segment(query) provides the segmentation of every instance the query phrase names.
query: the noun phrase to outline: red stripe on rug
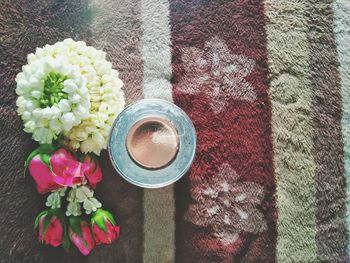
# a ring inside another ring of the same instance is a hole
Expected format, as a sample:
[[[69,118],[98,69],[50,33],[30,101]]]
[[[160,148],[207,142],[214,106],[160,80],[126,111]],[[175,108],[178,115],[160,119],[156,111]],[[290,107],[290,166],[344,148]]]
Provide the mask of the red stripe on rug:
[[[271,107],[268,95],[267,59],[264,10],[262,1],[200,1],[196,0],[188,1],[175,0],[170,2],[170,13],[173,49],[173,94],[174,102],[187,112],[193,121],[197,130],[198,140],[197,156],[190,173],[176,184],[177,208],[176,220],[177,224],[176,235],[177,262],[262,262],[275,262],[276,231],[275,184],[272,158],[273,154],[271,136]]]

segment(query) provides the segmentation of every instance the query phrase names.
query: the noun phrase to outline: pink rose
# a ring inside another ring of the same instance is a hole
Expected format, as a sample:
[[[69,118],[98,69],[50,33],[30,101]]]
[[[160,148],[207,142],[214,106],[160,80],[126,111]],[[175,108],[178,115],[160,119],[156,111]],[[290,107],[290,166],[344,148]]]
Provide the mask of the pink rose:
[[[102,244],[109,244],[116,240],[118,238],[120,231],[120,227],[116,225],[116,223],[113,217],[109,212],[102,209],[98,209],[93,215],[92,220],[91,218],[92,230],[94,235],[95,241],[97,245]]]
[[[43,194],[62,187],[63,186],[70,186],[82,182],[85,172],[90,166],[78,161],[73,154],[63,148],[58,149],[51,145],[42,145],[32,152],[29,156],[25,164],[25,167],[29,166],[29,171],[36,183],[38,192]],[[97,174],[98,169],[94,169],[94,174]],[[92,176],[96,178],[96,175]]]
[[[86,167],[85,175],[91,187],[94,189],[96,188],[96,184],[102,180],[102,172],[99,163],[88,155],[87,154],[84,160],[84,164],[85,164],[87,168]]]
[[[63,236],[63,228],[61,220],[56,216],[51,216],[50,218],[46,218],[48,215],[46,212],[39,217],[39,239],[41,242],[45,242],[46,245],[52,245],[53,247],[57,247],[62,244]],[[47,228],[45,233],[43,233],[44,228],[43,230],[44,222],[45,219],[50,221],[46,222]]]
[[[69,152],[63,148],[61,148],[53,153],[50,159],[50,163],[52,167],[52,171],[54,174],[54,181],[58,184],[62,186],[71,186],[81,182],[84,176],[87,166],[80,162]]]
[[[38,193],[44,194],[53,190],[60,188],[61,186],[56,183],[54,179],[55,176],[53,174],[48,167],[41,159],[38,153],[34,158],[29,161],[29,170],[30,174],[36,183]]]
[[[87,222],[80,219],[76,217],[71,217],[70,220],[70,224],[69,235],[71,240],[83,255],[88,255],[93,248],[95,244],[92,235],[89,224]]]

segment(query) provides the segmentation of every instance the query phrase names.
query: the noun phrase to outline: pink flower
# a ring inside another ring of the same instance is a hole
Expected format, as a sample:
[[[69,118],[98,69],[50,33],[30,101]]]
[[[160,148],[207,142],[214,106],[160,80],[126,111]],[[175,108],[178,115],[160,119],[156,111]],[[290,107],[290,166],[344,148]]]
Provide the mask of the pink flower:
[[[84,176],[84,171],[85,173],[87,166],[77,160],[72,154],[63,148],[61,148],[53,153],[50,159],[50,163],[52,167],[52,170],[54,174],[54,181],[58,184],[62,186],[71,186],[81,182]]]
[[[99,169],[92,170],[91,166],[96,167],[95,163],[90,166],[80,162],[68,151],[63,148],[58,149],[51,145],[42,145],[32,152],[26,161],[25,168],[28,164],[30,173],[37,185],[37,189],[39,193],[43,194],[62,187],[63,186],[71,186],[81,182],[84,177],[84,174],[87,169],[91,169],[92,178],[97,178]],[[99,179],[93,179],[96,181]]]
[[[98,209],[94,214],[91,220],[92,228],[93,234],[94,232],[95,241],[97,245],[102,244],[109,244],[116,240],[118,238],[120,231],[120,227],[115,225],[117,224],[116,223],[113,217],[109,212],[102,209]]]
[[[116,240],[119,235],[120,231],[120,227],[119,226],[115,226],[109,222],[106,222],[106,231],[102,230],[95,224],[93,226],[93,231],[95,239],[95,241],[97,245],[102,244],[109,244]]]
[[[86,167],[85,175],[90,185],[94,190],[95,188],[97,183],[101,181],[102,179],[102,174],[100,166],[98,162],[93,159],[88,155],[87,155],[84,160],[84,164],[85,164],[87,168]]]
[[[49,220],[47,229],[45,233],[43,235],[43,230],[44,220],[46,216],[47,218],[47,214],[43,214],[40,218],[39,225],[39,240],[43,242],[48,245],[48,244],[54,246],[52,247],[57,247],[62,244],[63,236],[63,228],[62,223],[58,217],[56,216],[52,216]]]
[[[93,248],[95,244],[92,235],[89,224],[87,222],[80,219],[76,217],[71,217],[70,220],[70,224],[69,235],[71,240],[83,255],[88,255]]]
[[[55,180],[54,179],[55,177],[48,167],[41,159],[38,153],[36,156],[29,161],[29,171],[37,186],[37,191],[42,194],[44,194],[53,190],[60,188],[61,186],[57,184]]]

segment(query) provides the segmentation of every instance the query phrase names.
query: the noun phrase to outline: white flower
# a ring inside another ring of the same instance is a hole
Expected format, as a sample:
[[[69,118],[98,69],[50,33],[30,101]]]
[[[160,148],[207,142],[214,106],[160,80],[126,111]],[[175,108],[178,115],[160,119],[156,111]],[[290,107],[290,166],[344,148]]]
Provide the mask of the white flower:
[[[66,189],[66,187],[53,191],[50,195],[48,195],[46,203],[45,203],[47,207],[50,207],[54,209],[56,208],[60,208],[61,206],[61,197],[65,195]]]
[[[112,68],[112,64],[106,60],[106,53],[100,50],[87,46],[84,42],[80,41],[76,42],[71,39],[67,39],[52,45],[47,45],[42,48],[37,48],[35,54],[29,54],[27,59],[29,64],[34,63],[48,57],[65,61],[75,68],[68,75],[73,77],[66,80],[63,91],[67,93],[68,97],[59,101],[57,106],[62,113],[72,112],[75,118],[70,115],[64,115],[64,123],[62,123],[62,132],[64,135],[64,142],[74,149],[80,149],[83,153],[92,152],[99,155],[101,150],[107,147],[108,134],[117,115],[123,110],[125,103],[122,89],[123,83],[118,76],[118,72]],[[25,121],[29,121],[33,117],[28,113],[33,112],[22,107],[19,111]],[[26,67],[23,71],[23,75],[28,76],[32,76],[36,71],[31,68]],[[24,87],[21,92],[28,88],[28,79],[24,78],[20,85]],[[32,78],[32,85],[36,85],[37,81]],[[21,105],[25,103],[20,100],[16,105]],[[27,107],[37,108],[37,106],[31,104]],[[57,130],[55,125],[54,133],[55,135]],[[35,92],[33,96],[39,96]],[[77,106],[78,103],[81,107]]]
[[[91,213],[96,211],[97,209],[102,207],[101,203],[95,198],[90,198],[88,199],[83,202],[83,206],[85,210],[86,214],[91,214]]]
[[[69,202],[67,206],[67,208],[66,213],[65,211],[66,216],[72,216],[70,215],[76,216],[80,216],[81,214],[81,207],[80,203],[74,202]]]
[[[17,100],[18,113],[22,118],[26,132],[33,133],[33,139],[41,143],[50,143],[62,133],[67,132],[74,126],[78,125],[81,121],[89,116],[90,100],[90,96],[87,89],[85,77],[81,74],[79,66],[71,64],[64,56],[57,57],[52,55],[41,56],[42,53],[40,49],[39,54],[30,54],[28,57],[28,64],[22,67],[22,71],[16,76],[17,85],[16,92],[19,96]]]
[[[70,215],[76,216],[80,216],[81,214],[81,206],[76,197],[76,193],[77,191],[75,187],[73,187],[69,192],[67,199],[68,203],[66,213],[65,211],[66,216],[72,216]]]
[[[68,203],[66,214],[67,216],[72,215],[76,215],[81,214],[80,207],[80,203],[82,203],[85,210],[86,214],[89,214],[96,210],[102,206],[100,202],[95,198],[93,197],[94,191],[89,187],[85,185],[81,185],[71,189],[67,198]]]

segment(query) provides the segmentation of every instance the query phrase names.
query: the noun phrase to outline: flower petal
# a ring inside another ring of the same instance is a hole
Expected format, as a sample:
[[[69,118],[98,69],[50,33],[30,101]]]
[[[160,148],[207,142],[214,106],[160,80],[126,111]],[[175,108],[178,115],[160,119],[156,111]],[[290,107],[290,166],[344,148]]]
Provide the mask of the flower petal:
[[[81,182],[81,178],[84,177],[85,167],[83,164],[76,160],[76,158],[69,152],[63,148],[62,148],[53,153],[50,159],[50,161],[54,175],[54,181],[58,184],[65,186],[71,186],[76,183]],[[78,182],[77,180],[78,177]]]
[[[33,178],[36,183],[37,187],[37,191],[42,194],[44,194],[53,190],[60,188],[61,186],[57,184],[54,180],[54,176],[51,172],[49,168],[42,162],[39,156],[40,155],[36,155],[29,163],[29,170],[30,174]]]

